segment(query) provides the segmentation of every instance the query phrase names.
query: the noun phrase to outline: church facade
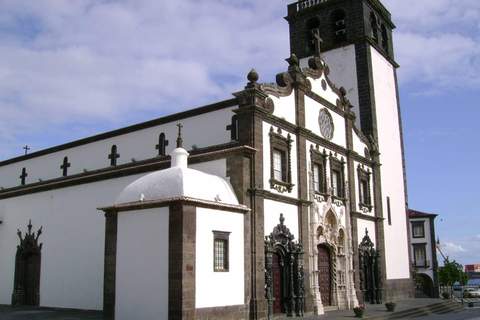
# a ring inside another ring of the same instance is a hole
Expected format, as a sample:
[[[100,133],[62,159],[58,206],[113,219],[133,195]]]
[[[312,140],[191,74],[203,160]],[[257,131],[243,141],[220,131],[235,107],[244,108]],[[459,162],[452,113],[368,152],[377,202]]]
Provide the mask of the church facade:
[[[274,83],[259,83],[260,76],[253,69],[247,76],[248,84],[231,99],[0,162],[0,304],[22,304],[103,310],[106,319],[150,318],[154,314],[166,319],[223,319],[227,318],[266,319],[278,314],[293,316],[324,313],[327,308],[352,308],[361,304],[412,298],[414,291],[409,254],[409,235],[401,121],[392,40],[393,25],[389,13],[378,0],[306,0],[289,4],[286,19],[290,26],[291,53],[286,71],[277,75]]]

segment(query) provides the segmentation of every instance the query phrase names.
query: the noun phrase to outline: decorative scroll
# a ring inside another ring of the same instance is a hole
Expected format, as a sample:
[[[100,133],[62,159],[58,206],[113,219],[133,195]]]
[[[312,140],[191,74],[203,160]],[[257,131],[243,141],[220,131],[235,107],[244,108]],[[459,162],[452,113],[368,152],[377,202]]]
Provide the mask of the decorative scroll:
[[[281,312],[287,314],[290,318],[294,313],[298,317],[303,317],[305,310],[305,290],[304,279],[303,248],[302,244],[294,241],[294,236],[284,223],[285,219],[282,213],[280,215],[280,223],[276,225],[270,235],[265,237],[265,296],[268,301],[268,319],[271,319],[274,312],[273,304],[275,299],[274,294],[273,256],[277,254],[281,270]]]

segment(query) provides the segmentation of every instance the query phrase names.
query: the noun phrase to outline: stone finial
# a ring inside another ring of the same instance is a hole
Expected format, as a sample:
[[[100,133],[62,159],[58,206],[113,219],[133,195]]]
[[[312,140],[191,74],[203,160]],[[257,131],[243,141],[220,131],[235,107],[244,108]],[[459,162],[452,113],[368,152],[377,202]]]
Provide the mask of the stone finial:
[[[248,73],[247,78],[250,82],[257,82],[259,78],[259,76],[255,69],[253,69]]]
[[[294,54],[293,54],[289,57],[290,58],[284,59],[288,62],[290,67],[297,67],[299,63],[298,57]]]
[[[183,140],[181,136],[181,128],[184,127],[180,124],[182,123],[179,123],[177,124],[178,128],[178,136],[176,142],[177,140],[177,148],[182,148]]]

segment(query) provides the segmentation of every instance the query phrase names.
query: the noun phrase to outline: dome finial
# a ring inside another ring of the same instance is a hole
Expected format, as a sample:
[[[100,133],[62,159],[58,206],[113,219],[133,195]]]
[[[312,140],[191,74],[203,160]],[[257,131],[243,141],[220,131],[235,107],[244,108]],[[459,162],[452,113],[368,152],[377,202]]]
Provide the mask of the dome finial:
[[[182,140],[181,133],[181,129],[183,126],[182,127],[181,123],[179,123],[177,124],[178,128],[178,136],[176,142],[177,140],[177,148],[182,148],[183,138]]]

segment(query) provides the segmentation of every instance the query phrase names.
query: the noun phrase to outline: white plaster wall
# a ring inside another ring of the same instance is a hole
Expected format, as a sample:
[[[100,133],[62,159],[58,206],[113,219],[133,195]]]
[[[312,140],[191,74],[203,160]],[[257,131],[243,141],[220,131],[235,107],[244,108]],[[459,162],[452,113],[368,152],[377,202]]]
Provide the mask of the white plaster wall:
[[[264,200],[264,224],[265,236],[268,236],[273,230],[280,222],[280,215],[282,212],[285,219],[284,224],[289,228],[290,232],[294,235],[296,240],[299,240],[298,219],[298,209],[296,206],[283,203],[271,200]]]
[[[139,176],[132,176],[77,186],[6,199],[0,201],[0,220],[4,220],[0,227],[0,294],[0,304],[10,304],[13,287],[16,248],[20,241],[17,235],[17,228],[25,234],[29,220],[32,219],[32,232],[36,232],[43,225],[42,232],[38,242],[43,243],[41,267],[40,292],[40,305],[44,306],[102,310],[103,306],[103,274],[105,218],[103,212],[95,208],[112,204],[123,187]]]
[[[386,262],[387,269],[386,273],[387,279],[409,278],[409,265],[407,219],[405,203],[401,141],[399,124],[399,120],[394,71],[393,67],[385,58],[372,48],[372,61],[375,92],[379,150],[381,167],[383,206],[387,217],[387,197],[390,197],[390,202],[392,225],[388,225],[388,218],[384,223],[385,228]]]
[[[357,219],[357,228],[358,232],[357,236],[358,244],[360,244],[365,235],[365,230],[369,231],[368,232],[368,235],[371,240],[375,245],[375,249],[377,249],[376,242],[376,238],[375,223],[372,221],[367,220]]]
[[[196,308],[202,308],[244,304],[245,297],[244,280],[244,215],[239,213],[201,208],[197,208],[196,233],[196,252],[195,273],[196,295]],[[213,251],[214,235],[212,231],[218,231],[231,232],[229,238],[229,272],[213,272]]]
[[[274,189],[270,189],[271,169],[270,138],[269,133],[272,126],[271,123],[263,122],[263,164],[264,186],[265,189],[271,192],[284,195],[284,196],[296,198],[298,193],[297,186],[298,186],[297,161],[296,134],[290,133],[292,141],[291,146],[291,180],[294,185],[291,192],[287,192],[281,193]],[[282,136],[286,138],[289,132],[282,130]],[[277,127],[273,126],[275,134],[277,132]]]
[[[339,95],[333,91],[332,87],[328,84],[325,73],[323,73],[321,77],[317,79],[309,78],[307,79],[311,82],[312,86],[312,91],[317,94],[330,103],[335,106],[337,105],[337,100],[339,99]],[[326,80],[326,87],[327,88],[323,89],[322,84],[322,80]]]
[[[323,138],[322,134],[321,136],[318,120],[320,110],[326,108],[320,104],[309,97],[305,97],[306,128],[310,130],[314,133]],[[327,109],[332,118],[334,125],[334,133],[333,137],[330,141],[340,146],[346,147],[346,140],[345,119],[341,116],[328,108]]]
[[[352,138],[353,142],[353,150],[362,156],[365,156],[365,149],[367,148],[367,144],[362,141],[357,133],[353,130]]]
[[[357,127],[360,128],[359,109],[358,88],[356,68],[356,62],[355,49],[354,45],[349,45],[344,47],[328,51],[322,53],[323,58],[329,67],[330,71],[328,77],[334,85],[335,84],[338,88],[343,86],[346,90],[347,94],[346,96],[354,107],[352,109],[357,116]]]
[[[226,159],[219,159],[217,160],[195,164],[187,166],[190,167],[188,168],[194,169],[213,175],[218,176],[228,181],[229,181],[229,177],[226,176]]]
[[[286,97],[280,97],[278,98],[272,95],[268,96],[273,100],[274,104],[274,110],[273,115],[286,120],[287,121],[294,124],[296,120],[295,117],[295,95],[292,90],[292,94]]]
[[[28,175],[25,180],[27,184],[49,179],[62,177],[62,168],[63,159],[66,155],[71,165],[68,169],[68,175],[82,173],[84,169],[90,171],[111,166],[108,158],[112,145],[116,145],[120,156],[117,160],[117,165],[131,162],[133,157],[136,161],[152,158],[159,154],[155,147],[158,143],[160,133],[164,132],[169,143],[166,149],[168,155],[176,146],[176,140],[178,133],[177,123],[183,123],[182,136],[184,149],[191,150],[193,145],[199,148],[230,142],[231,133],[225,129],[227,125],[231,124],[232,110],[237,108],[233,107],[219,110],[189,118],[179,120],[149,128],[79,146],[27,160],[22,161],[7,165],[0,166],[0,187],[7,188],[19,186],[22,168],[26,167]]]
[[[168,319],[168,271],[169,221],[169,211],[168,207],[124,212],[118,214],[116,285],[115,320],[143,319]]]

